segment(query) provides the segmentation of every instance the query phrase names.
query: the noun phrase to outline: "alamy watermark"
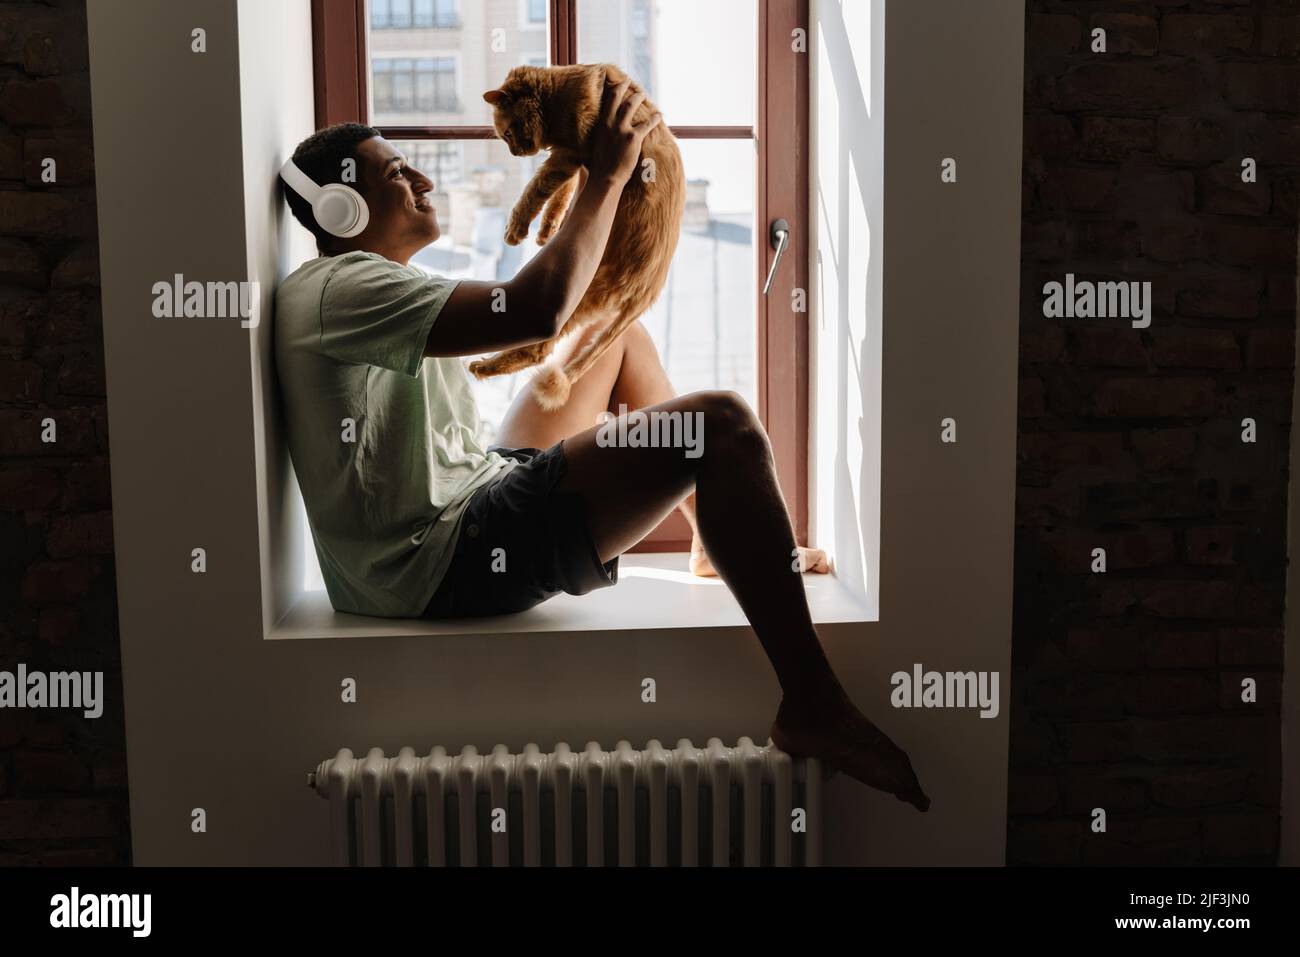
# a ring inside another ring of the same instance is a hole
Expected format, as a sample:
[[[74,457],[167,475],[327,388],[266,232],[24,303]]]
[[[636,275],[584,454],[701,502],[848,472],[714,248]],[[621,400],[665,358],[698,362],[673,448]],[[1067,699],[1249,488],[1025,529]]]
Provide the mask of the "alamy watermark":
[[[82,894],[77,886],[72,886],[69,894],[56,894],[51,897],[50,926],[54,928],[129,928],[134,937],[148,937],[151,932],[151,894]]]
[[[1148,328],[1151,323],[1152,294],[1150,281],[1112,282],[1076,281],[1073,273],[1067,273],[1064,283],[1050,281],[1043,286],[1043,315],[1047,318],[1130,318],[1132,328]]]
[[[610,412],[601,413],[600,420],[603,424],[596,433],[596,443],[599,447],[664,448],[682,448],[686,458],[699,458],[703,453],[704,412],[700,411],[629,410],[625,404],[620,404],[617,418]]]
[[[980,718],[995,718],[999,713],[999,672],[951,672],[924,671],[921,663],[915,663],[911,672],[899,671],[891,675],[891,705],[896,708],[980,708]]]
[[[67,708],[82,709],[84,717],[93,719],[101,716],[103,709],[103,672],[54,672],[28,671],[25,664],[19,663],[16,672],[0,671],[0,708]]]
[[[152,313],[157,318],[241,318],[241,328],[256,328],[260,321],[260,285],[258,281],[199,282],[185,280],[182,274],[176,273],[171,282],[161,281],[152,284],[153,299]]]

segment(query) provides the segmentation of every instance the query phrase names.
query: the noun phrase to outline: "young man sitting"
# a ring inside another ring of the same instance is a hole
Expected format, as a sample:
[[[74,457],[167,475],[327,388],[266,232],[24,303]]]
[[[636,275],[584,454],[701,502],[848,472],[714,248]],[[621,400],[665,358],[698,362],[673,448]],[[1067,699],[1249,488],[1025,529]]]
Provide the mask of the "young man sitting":
[[[621,192],[637,166],[642,139],[661,117],[636,125],[630,120],[641,100],[625,83],[607,88],[583,183],[560,230],[506,283],[442,279],[408,264],[413,255],[440,237],[429,181],[373,128],[347,123],[317,132],[297,147],[292,162],[309,182],[283,192],[297,220],[314,233],[321,255],[286,277],[276,294],[275,345],[289,444],[330,600],[339,612],[394,617],[481,615],[521,611],[562,592],[579,595],[616,583],[619,557],[680,506],[696,532],[692,570],[720,576],[735,595],[776,671],[784,694],[769,734],[777,746],[792,754],[813,756],[924,811],[930,806],[906,755],[853,705],[828,664],[811,619],[798,567],[827,571],[824,553],[797,548],[763,427],[741,396],[723,390],[675,396],[647,333],[635,323],[575,386],[562,409],[546,413],[525,389],[500,425],[497,445],[483,450],[477,440],[478,413],[460,357],[522,346],[556,336],[590,284],[603,253]],[[599,439],[601,413],[619,408],[691,416],[703,426],[702,454],[687,456],[679,447],[615,445]],[[366,212],[349,229],[324,229],[303,193],[341,182],[350,167]],[[507,308],[493,310],[503,289]]]

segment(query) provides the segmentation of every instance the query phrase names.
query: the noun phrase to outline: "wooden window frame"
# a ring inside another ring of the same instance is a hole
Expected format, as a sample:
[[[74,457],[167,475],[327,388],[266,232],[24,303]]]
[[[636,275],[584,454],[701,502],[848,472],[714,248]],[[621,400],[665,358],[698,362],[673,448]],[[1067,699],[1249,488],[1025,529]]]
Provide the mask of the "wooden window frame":
[[[794,313],[791,296],[794,289],[808,290],[809,154],[808,54],[792,52],[794,30],[809,28],[809,0],[754,0],[758,7],[758,43],[756,113],[754,126],[670,126],[679,139],[754,139],[757,145],[755,225],[757,320],[757,359],[758,413],[770,436],[777,472],[799,543],[808,544],[808,312]],[[366,0],[312,0],[313,52],[317,128],[348,121],[369,122]],[[548,0],[550,60],[555,66],[577,62],[577,0]],[[491,126],[379,127],[385,138],[413,140],[475,140],[496,138]],[[689,545],[688,527],[677,512],[636,548],[641,551],[684,551]],[[783,217],[792,224],[790,244],[775,274],[770,295],[763,298],[761,288],[775,254],[768,241],[769,223]],[[793,155],[777,155],[775,144],[791,136]],[[783,136],[768,133],[784,126]]]

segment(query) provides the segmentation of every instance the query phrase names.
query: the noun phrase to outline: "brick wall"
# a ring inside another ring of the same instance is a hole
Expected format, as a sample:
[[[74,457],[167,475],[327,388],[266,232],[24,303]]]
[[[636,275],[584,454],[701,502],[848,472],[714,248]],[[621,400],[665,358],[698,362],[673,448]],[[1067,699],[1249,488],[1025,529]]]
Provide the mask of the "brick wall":
[[[74,710],[0,711],[0,864],[124,864],[130,862],[124,733],[113,556],[87,52],[84,0],[50,3],[0,1],[0,669],[12,671],[20,661],[33,670],[104,671],[104,714],[90,721]],[[42,443],[42,419],[55,419],[57,442]],[[42,182],[43,161],[54,158],[55,183]]]
[[[1156,0],[1152,2],[1027,0],[1020,391],[1008,862],[1017,864],[1272,863],[1279,847],[1280,713],[1289,439],[1296,320],[1297,196],[1300,171],[1300,0]],[[1124,319],[1045,319],[1041,286],[1068,273],[1090,280],[1151,280],[1155,311],[1149,329],[1135,329]],[[1092,28],[1106,28],[1109,53],[1090,52]],[[1105,834],[1092,833],[1089,814],[1099,806],[1109,815]],[[1241,702],[1242,677],[1257,679],[1258,702]],[[1241,182],[1241,161],[1257,159],[1258,183]],[[1259,423],[1256,444],[1240,441],[1245,416]],[[1090,570],[1092,548],[1106,548],[1107,572]]]

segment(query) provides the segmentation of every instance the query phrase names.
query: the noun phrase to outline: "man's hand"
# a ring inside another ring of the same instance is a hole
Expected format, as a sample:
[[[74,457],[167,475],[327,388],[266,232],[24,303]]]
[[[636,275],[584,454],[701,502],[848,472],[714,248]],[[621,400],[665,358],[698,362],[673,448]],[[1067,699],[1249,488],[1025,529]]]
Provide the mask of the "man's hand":
[[[615,86],[606,75],[600,115],[590,134],[588,169],[592,180],[603,179],[620,188],[624,186],[635,170],[645,136],[662,122],[662,115],[657,112],[640,124],[632,121],[637,110],[646,98],[641,91],[628,95],[632,79],[626,78]]]

